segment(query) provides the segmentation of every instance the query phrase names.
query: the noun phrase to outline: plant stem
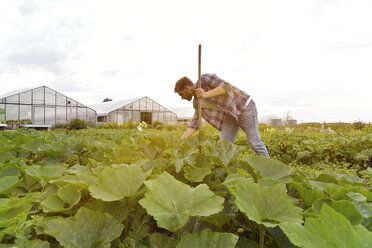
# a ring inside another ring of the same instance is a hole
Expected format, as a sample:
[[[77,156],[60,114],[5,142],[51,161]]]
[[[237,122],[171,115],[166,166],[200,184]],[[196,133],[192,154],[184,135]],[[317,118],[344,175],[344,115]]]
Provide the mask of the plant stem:
[[[127,216],[126,220],[125,218],[124,234],[126,238],[128,235],[128,228],[129,230],[128,223],[128,217],[130,216]]]
[[[260,225],[259,225],[260,237],[259,236],[260,240],[260,248],[264,248],[264,240],[266,229],[264,226]]]

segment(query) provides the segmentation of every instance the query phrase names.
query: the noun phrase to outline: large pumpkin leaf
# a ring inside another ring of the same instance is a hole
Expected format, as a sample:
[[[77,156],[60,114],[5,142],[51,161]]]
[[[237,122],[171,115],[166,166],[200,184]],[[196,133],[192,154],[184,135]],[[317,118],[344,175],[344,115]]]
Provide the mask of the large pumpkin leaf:
[[[263,156],[251,156],[247,158],[247,159],[249,163],[253,168],[259,172],[262,177],[269,177],[277,179],[286,183],[290,182],[291,180],[290,176],[294,171],[286,165],[279,161],[267,158]]]
[[[40,240],[41,239],[37,239],[33,240],[24,240],[20,242],[19,243],[18,241],[16,246],[11,246],[9,247],[26,248],[49,248],[50,246],[49,242]]]
[[[180,242],[175,248],[191,248],[189,247],[196,248],[234,248],[238,240],[238,236],[234,235],[235,234],[227,233],[213,232],[209,229],[205,229],[199,233],[191,234],[187,234],[182,238]]]
[[[185,166],[183,169],[185,173],[185,178],[189,180],[191,182],[202,182],[205,176],[209,175],[211,172],[212,171],[208,168],[201,168],[197,167]]]
[[[0,171],[0,177],[11,176],[19,176],[21,175],[18,168],[15,166],[7,166],[3,167]]]
[[[43,206],[43,211],[47,213],[50,212],[62,212],[70,209],[77,204],[80,200],[82,187],[72,184],[67,184],[57,190],[57,193],[50,194],[46,199],[41,202],[42,208]]]
[[[237,159],[238,157],[239,152],[244,149],[243,147],[231,144],[229,141],[224,140],[220,140],[220,141],[216,143],[214,142],[205,142],[205,151],[208,155],[209,158],[217,164],[226,167],[228,167],[230,163],[231,162]]]
[[[0,228],[9,226],[21,219],[25,219],[30,210],[32,206],[32,202],[37,198],[38,194],[28,194],[28,195],[22,198],[0,198]]]
[[[99,211],[103,213],[107,213],[111,215],[120,222],[122,222],[128,217],[129,211],[129,207],[124,202],[120,201],[106,202],[101,200],[95,199],[91,199],[91,201],[87,202],[84,206],[92,210]]]
[[[0,163],[4,163],[9,160],[12,156],[11,152],[9,151],[0,151]]]
[[[335,210],[339,213],[343,214],[350,222],[353,225],[361,224],[363,221],[363,216],[352,202],[345,200],[336,201],[329,199],[318,199],[318,200],[314,202],[313,207],[312,207],[315,213],[320,214],[323,205],[326,204],[333,208]]]
[[[0,244],[6,234],[10,236],[14,234],[17,230],[17,228],[19,232],[19,227],[25,222],[30,212],[32,207],[32,203],[39,197],[39,193],[31,193],[26,196],[22,198],[0,198]]]
[[[313,202],[317,200],[317,199],[326,198],[327,198],[327,195],[320,190],[310,185],[309,184],[307,188],[305,183],[302,184],[297,182],[292,182],[290,185],[295,189],[296,189],[302,198],[304,202],[305,207],[308,208],[312,206]]]
[[[172,176],[166,172],[164,172],[156,178],[145,182],[148,190],[145,194],[145,197],[139,201],[140,205],[145,208],[148,214],[154,217],[158,224],[158,226],[165,228],[173,232],[184,226],[190,216],[209,216],[222,210],[223,206],[224,198],[216,195],[209,189],[207,185],[202,184],[194,188],[177,180]]]
[[[12,190],[17,185],[18,181],[19,183],[18,176],[5,176],[0,178],[0,194],[5,194]]]
[[[201,221],[208,222],[212,224],[218,228],[221,229],[226,223],[235,218],[235,216],[233,216],[225,214],[216,214],[206,217],[204,217],[200,219]]]
[[[301,247],[312,248],[368,248],[372,247],[372,235],[366,228],[361,225],[352,226],[346,217],[345,217],[326,204],[323,204],[319,218],[307,218],[304,226],[294,223],[283,223],[279,224],[280,227],[290,240],[294,244]]]
[[[249,179],[240,179],[233,184],[228,185],[229,190],[236,199],[235,201],[240,210],[250,219],[267,227],[274,227],[283,222],[302,223],[302,217],[301,215],[302,209],[294,206],[282,185],[278,184],[271,186],[263,186],[255,183]]]
[[[100,173],[97,185],[91,186],[89,188],[91,194],[94,198],[103,200],[104,201],[115,201],[125,198],[123,197],[134,195],[138,190],[151,172],[151,170],[144,172],[141,168],[137,166],[128,165],[121,167],[117,168],[113,168],[107,167],[103,168]]]
[[[89,248],[93,247],[98,248],[109,248],[111,241],[120,236],[124,226],[115,220],[111,215],[95,211],[83,207],[78,210],[75,216],[66,218],[57,217],[59,218],[50,219],[45,221],[44,232],[56,238],[59,243],[64,247],[69,248]]]
[[[56,179],[63,175],[64,171],[65,171],[65,167],[60,165],[54,166],[43,166],[35,165],[31,167],[26,169],[26,174],[40,181],[40,183],[44,186],[51,180]]]
[[[64,155],[69,147],[65,144],[61,142],[54,142],[56,143],[51,143],[43,144],[38,147],[38,152],[46,154],[48,156],[52,156],[52,157]]]

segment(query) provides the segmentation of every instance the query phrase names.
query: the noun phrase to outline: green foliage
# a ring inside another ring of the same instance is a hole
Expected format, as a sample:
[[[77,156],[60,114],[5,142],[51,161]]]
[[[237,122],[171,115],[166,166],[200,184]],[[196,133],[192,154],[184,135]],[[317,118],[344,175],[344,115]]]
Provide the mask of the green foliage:
[[[279,184],[271,186],[262,186],[254,182],[250,179],[240,179],[232,185],[228,186],[229,190],[236,199],[236,203],[239,208],[249,219],[254,221],[267,227],[274,227],[283,222],[289,222],[298,224],[302,223],[301,208],[294,206],[289,197],[285,189]]]
[[[97,129],[41,131],[33,130],[20,130],[12,132],[0,132],[0,247],[130,247],[137,248],[160,247],[218,247],[218,242],[228,242],[222,247],[265,247],[269,248],[286,247],[362,247],[370,244],[369,237],[372,232],[372,172],[371,167],[372,136],[369,126],[356,131],[352,126],[324,127],[320,126],[302,127],[304,126],[279,128],[261,127],[261,135],[269,149],[272,159],[254,155],[243,134],[239,134],[235,145],[219,140],[219,133],[209,126],[203,130],[202,153],[199,152],[199,141],[197,136],[184,140],[179,138],[183,132],[182,127],[176,127],[173,131],[150,129]],[[345,233],[351,233],[350,239],[354,244],[345,239]]]
[[[51,130],[65,129],[69,129],[69,125],[67,124],[62,123],[58,123],[54,125],[51,127]]]
[[[69,125],[69,128],[73,130],[87,129],[85,128],[87,128],[87,124],[85,120],[82,120],[77,118],[73,120],[72,120]]]
[[[154,217],[157,222],[158,226],[165,228],[168,230],[173,232],[183,227],[191,216],[209,216],[222,210],[223,198],[214,194],[213,192],[209,190],[207,185],[201,184],[195,188],[193,188],[177,180],[168,173],[164,172],[155,179],[146,181],[145,183],[149,190],[146,193],[144,198],[139,201],[139,202],[147,211],[150,215]]]
[[[113,168],[107,167],[102,169],[99,173],[98,180],[97,184],[89,187],[91,194],[94,198],[103,200],[104,201],[114,201],[121,200],[122,198],[134,195],[142,185],[145,180],[150,173],[151,175],[151,171],[145,172],[140,168],[136,166],[128,166],[130,165],[117,168]]]
[[[326,204],[324,204],[318,218],[307,218],[304,226],[293,223],[283,223],[279,226],[294,244],[301,247],[318,248],[338,248],[343,247],[368,248],[372,246],[372,234],[366,228],[361,225],[352,226],[345,216],[338,213]]]
[[[234,248],[239,238],[235,235],[230,233],[223,233],[213,232],[209,229],[205,229],[201,232],[196,234],[188,234],[183,237],[180,242],[177,246],[177,248],[188,248],[192,247],[195,248]]]
[[[68,248],[89,248],[93,247],[108,248],[110,247],[110,242],[116,238],[119,237],[124,227],[120,224],[110,215],[98,212],[81,207],[75,216],[66,218],[59,217],[46,220],[43,224],[44,233],[55,237],[62,246]]]

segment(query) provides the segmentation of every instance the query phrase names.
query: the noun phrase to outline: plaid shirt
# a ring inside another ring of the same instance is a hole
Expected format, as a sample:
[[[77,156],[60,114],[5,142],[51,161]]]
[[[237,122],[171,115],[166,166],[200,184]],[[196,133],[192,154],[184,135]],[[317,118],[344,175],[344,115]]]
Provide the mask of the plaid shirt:
[[[250,98],[250,96],[243,91],[233,86],[227,82],[218,77],[214,74],[203,74],[201,77],[201,86],[205,91],[209,91],[219,86],[220,86],[226,90],[226,94],[212,97],[204,99],[209,103],[215,105],[217,109],[202,108],[202,117],[210,124],[219,130],[221,130],[223,119],[226,114],[233,116],[237,120],[240,115],[246,107],[247,104]],[[197,97],[194,97],[193,102],[193,106],[195,110],[194,116],[189,128],[192,128],[196,130],[199,129],[198,116],[198,101]],[[194,86],[197,88],[197,82]]]

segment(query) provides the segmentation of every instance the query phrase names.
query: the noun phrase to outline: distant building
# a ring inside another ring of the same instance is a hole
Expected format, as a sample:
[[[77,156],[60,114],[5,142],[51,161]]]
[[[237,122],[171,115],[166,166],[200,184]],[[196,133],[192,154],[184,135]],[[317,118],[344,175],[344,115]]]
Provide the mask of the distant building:
[[[270,121],[270,125],[273,126],[281,126],[282,124],[282,119],[271,119]]]
[[[293,119],[289,119],[291,120],[288,120],[288,125],[297,125],[297,120]]]
[[[149,124],[151,124],[156,121],[171,125],[176,124],[177,119],[177,115],[153,100],[146,96],[140,98],[125,100],[119,100],[113,101],[110,99],[106,99],[102,102],[94,105],[89,106],[97,111],[97,124],[106,124],[110,122],[121,124],[132,122],[141,122],[143,121]]]
[[[0,96],[0,120],[6,121],[11,120],[27,120],[32,122],[32,124],[41,125],[54,125],[58,123],[63,124],[67,124],[77,118],[85,121],[90,124],[95,124],[96,120],[96,111],[50,88],[46,86],[39,87],[14,91]]]

